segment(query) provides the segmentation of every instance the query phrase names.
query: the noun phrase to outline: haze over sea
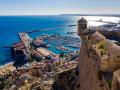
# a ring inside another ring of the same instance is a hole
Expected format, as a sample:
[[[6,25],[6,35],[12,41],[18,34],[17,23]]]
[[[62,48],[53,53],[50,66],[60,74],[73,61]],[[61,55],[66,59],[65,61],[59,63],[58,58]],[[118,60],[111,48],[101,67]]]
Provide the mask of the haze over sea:
[[[45,28],[53,28],[58,26],[63,25],[63,28],[57,28],[52,30],[39,32],[40,33],[36,32],[38,33],[33,33],[29,34],[30,36],[30,37],[34,38],[43,34],[50,34],[48,35],[56,34],[67,35],[67,32],[74,31],[78,30],[75,28],[77,27],[67,27],[67,25],[74,24],[76,24],[78,19],[81,17],[75,16],[61,16],[57,15],[55,16],[0,16],[0,66],[8,63],[14,61],[11,59],[11,55],[10,48],[4,48],[2,47],[10,46],[14,43],[20,41],[18,36],[18,32],[24,32],[34,30],[40,29],[41,30]],[[103,19],[105,21],[110,21],[117,22],[117,20],[120,20],[120,18],[116,17],[106,17],[90,16],[86,16],[88,17],[84,17],[88,20],[96,20]],[[90,21],[90,22],[87,23],[91,26],[95,25],[101,25],[104,23]]]

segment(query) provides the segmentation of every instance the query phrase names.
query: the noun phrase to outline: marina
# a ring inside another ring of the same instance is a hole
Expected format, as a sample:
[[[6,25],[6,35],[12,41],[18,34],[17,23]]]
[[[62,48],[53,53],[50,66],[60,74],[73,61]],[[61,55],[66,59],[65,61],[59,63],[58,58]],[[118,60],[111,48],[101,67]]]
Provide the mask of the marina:
[[[12,51],[12,55],[15,61],[14,60],[14,64],[15,62],[21,63],[21,61],[27,60],[27,63],[22,65],[17,68],[13,66],[13,64],[8,66],[0,71],[1,72],[0,76],[5,78],[8,76],[13,79],[11,81],[15,83],[15,85],[11,86],[10,89],[15,88],[21,89],[25,89],[26,87],[35,89],[38,88],[44,90],[49,90],[53,89],[54,83],[56,82],[57,76],[58,78],[60,74],[66,73],[70,71],[74,71],[76,68],[77,67],[78,53],[77,51],[74,51],[68,48],[64,47],[65,44],[69,44],[76,42],[76,43],[80,43],[78,39],[73,37],[67,36],[62,36],[57,34],[53,35],[43,35],[34,39],[30,38],[28,34],[26,33],[21,33],[17,34],[19,35],[21,41],[17,43],[14,43],[11,49]],[[61,50],[64,53],[61,53],[57,54],[49,50],[52,45],[54,44],[55,46],[54,40],[62,40],[53,48]],[[47,47],[48,41],[51,46],[49,47]],[[74,45],[74,44],[70,45],[76,48]],[[11,70],[7,68],[9,68],[13,69]],[[68,40],[72,39],[71,40],[71,41]],[[49,41],[50,39],[50,43]],[[60,45],[62,46],[59,46]],[[32,60],[34,61],[31,61]]]
[[[33,58],[37,60],[38,61],[42,60],[44,58],[54,58],[54,54],[55,56],[55,58],[57,54],[58,55],[62,53],[66,53],[64,54],[75,52],[79,49],[80,41],[78,38],[74,37],[67,36],[63,36],[58,34],[50,35],[42,35],[38,37],[37,37],[34,39],[30,38],[28,34],[23,32],[18,34],[20,38],[21,42],[19,43],[14,43],[11,50],[12,50],[12,56],[15,62],[19,62],[20,64],[20,61],[24,62],[24,60],[30,61]],[[59,53],[54,52],[56,51],[59,50]],[[73,51],[71,48],[72,46],[74,49]],[[53,47],[55,51],[51,50],[51,47],[53,50]],[[58,58],[58,57],[56,58],[57,60]]]

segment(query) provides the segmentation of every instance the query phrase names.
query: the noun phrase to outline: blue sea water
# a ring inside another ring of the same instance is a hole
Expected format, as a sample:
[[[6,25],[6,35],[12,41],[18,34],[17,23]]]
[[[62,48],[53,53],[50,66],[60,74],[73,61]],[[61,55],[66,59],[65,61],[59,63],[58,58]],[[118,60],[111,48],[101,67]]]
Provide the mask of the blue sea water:
[[[10,46],[14,43],[20,41],[18,36],[18,32],[23,32],[39,29],[41,30],[47,28],[53,28],[58,26],[63,25],[63,28],[57,28],[52,30],[46,31],[42,30],[44,31],[30,34],[29,33],[30,37],[34,38],[43,34],[49,34],[49,35],[57,33],[63,35],[67,35],[67,32],[72,31],[76,31],[76,27],[67,27],[66,25],[72,24],[76,24],[76,20],[75,17],[71,16],[0,16],[0,65],[3,65],[12,61],[11,56],[10,48],[4,48],[2,47]]]

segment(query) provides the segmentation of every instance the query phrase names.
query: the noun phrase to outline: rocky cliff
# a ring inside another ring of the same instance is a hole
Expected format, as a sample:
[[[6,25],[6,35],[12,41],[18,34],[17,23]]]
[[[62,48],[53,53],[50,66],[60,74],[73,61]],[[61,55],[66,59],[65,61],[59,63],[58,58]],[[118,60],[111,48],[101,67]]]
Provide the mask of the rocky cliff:
[[[120,76],[119,74],[120,70],[118,70],[120,67],[120,46],[117,45],[111,41],[109,40],[113,37],[112,34],[112,33],[108,33],[108,34],[105,32],[104,31],[100,32],[98,30],[94,30],[89,28],[87,28],[87,22],[86,20],[82,18],[82,19],[78,21],[78,31],[77,33],[80,37],[82,42],[80,52],[80,59],[78,64],[79,66],[79,70],[78,81],[76,86],[76,90],[111,90],[109,89],[116,90],[120,90]],[[114,35],[114,37],[116,38],[117,36]],[[111,82],[112,80],[112,84],[111,86]],[[112,76],[113,73],[113,78]],[[111,35],[112,37],[110,37]],[[119,38],[118,39],[119,41]]]
[[[107,83],[105,82],[103,77],[102,74],[102,73],[100,69],[100,58],[97,54],[93,47],[87,43],[84,43],[82,42],[80,53],[79,69],[79,80],[77,84],[78,85],[80,86],[75,88],[77,89],[75,90],[109,90]]]
[[[111,90],[120,90],[120,69],[114,72],[112,82],[112,86]]]
[[[77,82],[77,78],[76,71],[75,69],[70,69],[72,70],[69,70],[65,72],[58,74],[56,78],[56,81],[53,86],[54,88],[54,90],[75,90],[75,86]]]

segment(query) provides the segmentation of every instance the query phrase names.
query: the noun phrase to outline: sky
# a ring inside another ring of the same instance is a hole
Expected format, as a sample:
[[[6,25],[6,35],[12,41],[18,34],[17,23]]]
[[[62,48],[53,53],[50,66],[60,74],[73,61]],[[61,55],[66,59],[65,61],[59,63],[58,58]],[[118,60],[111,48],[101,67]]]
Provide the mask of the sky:
[[[65,14],[120,14],[120,0],[0,0],[0,15],[48,15]]]

